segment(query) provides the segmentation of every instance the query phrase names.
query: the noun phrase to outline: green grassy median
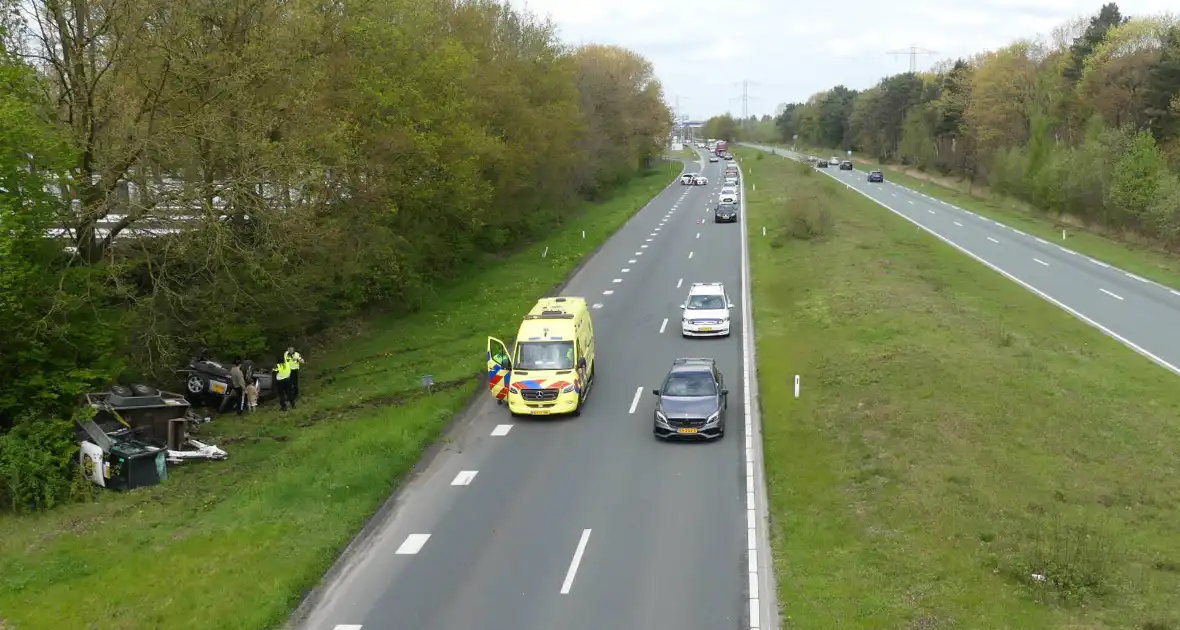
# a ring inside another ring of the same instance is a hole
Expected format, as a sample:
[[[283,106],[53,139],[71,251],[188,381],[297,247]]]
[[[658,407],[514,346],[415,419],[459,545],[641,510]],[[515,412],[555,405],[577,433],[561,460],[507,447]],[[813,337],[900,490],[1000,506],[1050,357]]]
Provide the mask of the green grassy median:
[[[671,181],[674,165],[663,165],[655,172],[632,181],[607,202],[586,206],[562,231],[511,257],[489,262],[463,282],[441,291],[434,303],[413,316],[374,322],[325,356],[308,356],[304,397],[296,411],[280,415],[273,407],[241,420],[230,414],[207,426],[201,438],[230,452],[228,461],[188,463],[163,484],[125,494],[104,493],[98,503],[69,506],[36,517],[0,517],[0,630],[264,629],[280,625],[458,412],[483,385],[485,336],[511,336],[524,313]],[[420,377],[432,374],[437,385],[432,395],[424,395]]]
[[[891,164],[883,164],[854,155],[852,160],[857,169],[865,171],[876,169],[883,172],[887,180],[1011,226],[1170,287],[1180,289],[1180,259],[1136,237],[1128,237],[1132,240],[1118,240],[1082,227],[1073,222],[1065,223],[1022,202],[971,189],[966,182],[957,182],[950,178],[935,178]],[[808,148],[800,148],[804,155],[831,156],[833,151]]]
[[[999,628],[1180,629],[1180,474],[1180,386],[1175,376],[818,172],[790,161],[762,159],[749,174],[748,213],[765,453],[773,526],[772,535],[785,628]],[[793,398],[793,375],[801,375],[802,397]],[[755,151],[739,149],[748,164]]]

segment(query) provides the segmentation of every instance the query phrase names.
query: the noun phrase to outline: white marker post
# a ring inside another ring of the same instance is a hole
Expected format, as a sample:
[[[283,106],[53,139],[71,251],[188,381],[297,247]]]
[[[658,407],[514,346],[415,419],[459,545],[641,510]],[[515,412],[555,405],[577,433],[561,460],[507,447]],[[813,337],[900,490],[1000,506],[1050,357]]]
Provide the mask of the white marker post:
[[[582,238],[585,239],[586,237],[585,232],[583,229],[582,234]]]
[[[794,396],[796,399],[800,397],[800,375],[795,375],[794,380]]]
[[[1064,228],[1062,231],[1062,239],[1065,240],[1066,240],[1066,231]]]
[[[543,252],[542,257],[544,258],[548,257],[547,256],[548,247],[546,247]]]
[[[762,228],[762,235],[765,236],[766,234],[766,229],[764,225]]]

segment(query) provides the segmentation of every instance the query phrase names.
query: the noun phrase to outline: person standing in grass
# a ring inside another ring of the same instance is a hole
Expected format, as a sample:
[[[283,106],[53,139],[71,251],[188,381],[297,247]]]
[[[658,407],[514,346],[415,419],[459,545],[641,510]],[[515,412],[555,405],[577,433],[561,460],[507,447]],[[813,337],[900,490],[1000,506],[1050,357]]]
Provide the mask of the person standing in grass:
[[[284,354],[284,360],[290,365],[291,373],[291,392],[292,400],[296,399],[300,394],[299,379],[300,369],[304,361],[300,353],[296,351],[294,346],[289,346]]]
[[[242,368],[242,359],[238,357],[233,360],[230,372],[232,387],[230,392],[226,398],[236,399],[237,415],[242,416],[245,408],[246,386],[246,380]]]
[[[291,380],[292,372],[290,362],[284,359],[275,363],[274,374],[274,387],[279,398],[280,406],[282,411],[287,411],[289,402],[291,410],[296,407],[296,402],[291,389]]]

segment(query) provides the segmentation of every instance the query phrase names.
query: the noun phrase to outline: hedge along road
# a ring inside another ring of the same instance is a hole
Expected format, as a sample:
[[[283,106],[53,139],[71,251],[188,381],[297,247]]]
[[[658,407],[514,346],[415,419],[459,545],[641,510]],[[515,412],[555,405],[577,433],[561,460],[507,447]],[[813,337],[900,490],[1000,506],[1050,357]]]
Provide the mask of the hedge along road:
[[[676,628],[686,630],[759,626],[772,604],[757,597],[760,591],[774,594],[767,572],[756,568],[769,558],[759,517],[760,450],[756,424],[747,424],[743,344],[747,344],[743,221],[736,225],[712,223],[713,198],[721,179],[720,165],[693,164],[710,175],[710,187],[671,185],[643,209],[573,276],[561,295],[586,297],[593,309],[597,349],[596,382],[580,418],[514,419],[489,397],[479,402],[453,438],[457,448],[436,458],[342,559],[294,617],[292,625],[303,630],[388,628],[456,630],[480,628]],[[651,434],[652,394],[674,359],[687,356],[713,356],[725,375],[730,394],[726,437],[708,444],[670,444],[656,441]],[[735,299],[733,335],[727,339],[682,339],[679,310],[691,282],[723,281]]]

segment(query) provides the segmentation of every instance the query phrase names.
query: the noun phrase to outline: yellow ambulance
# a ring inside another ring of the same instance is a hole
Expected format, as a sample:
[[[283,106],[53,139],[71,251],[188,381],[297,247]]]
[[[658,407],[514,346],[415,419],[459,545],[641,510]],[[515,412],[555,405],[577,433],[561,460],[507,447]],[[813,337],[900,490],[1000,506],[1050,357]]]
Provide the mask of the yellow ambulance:
[[[594,332],[587,301],[580,297],[542,298],[523,319],[511,353],[505,343],[493,337],[488,337],[487,360],[490,393],[498,400],[506,402],[512,415],[536,415],[579,414],[594,379],[595,355]]]

